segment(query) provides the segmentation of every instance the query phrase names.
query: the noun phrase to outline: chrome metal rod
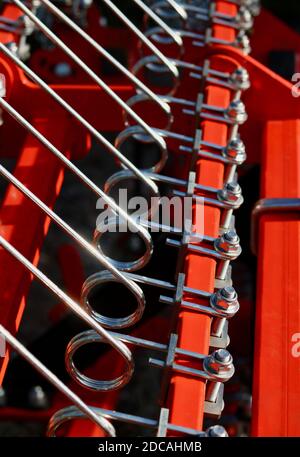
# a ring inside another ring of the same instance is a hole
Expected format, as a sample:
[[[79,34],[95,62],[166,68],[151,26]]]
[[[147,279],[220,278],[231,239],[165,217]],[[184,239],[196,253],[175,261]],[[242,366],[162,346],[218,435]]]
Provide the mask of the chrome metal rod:
[[[178,14],[183,20],[186,20],[188,18],[187,13],[184,7],[176,1],[174,0],[165,0]]]
[[[61,49],[87,74],[91,77],[96,84],[102,89],[125,111],[148,133],[151,138],[163,147],[165,146],[162,138],[157,135],[149,125],[138,116],[113,90],[87,65],[60,39],[29,9],[19,0],[12,0],[12,2],[26,14],[30,19],[46,36],[52,43]]]
[[[155,429],[159,427],[159,420],[151,419],[126,413],[96,407],[92,406],[91,409],[97,414],[99,414],[109,419],[145,427],[153,428]],[[55,436],[55,433],[59,427],[70,420],[84,418],[84,414],[75,407],[71,406],[62,409],[56,412],[50,419],[47,432],[48,436]],[[169,431],[177,431],[188,435],[207,436],[204,431],[194,429],[168,423],[167,426]]]
[[[61,106],[75,118],[80,123],[102,144],[127,168],[131,170],[137,177],[141,181],[156,195],[158,195],[158,187],[149,179],[128,159],[114,146],[102,135],[84,118],[69,104],[61,97],[49,86],[33,71],[2,43],[0,43],[0,50],[18,66],[37,84],[46,92]]]
[[[55,387],[73,403],[74,403],[79,410],[83,413],[83,415],[88,417],[106,432],[109,436],[114,437],[117,435],[113,426],[104,416],[101,411],[96,411],[87,405],[70,389],[52,372],[39,360],[5,328],[0,324],[0,333],[14,350],[18,353],[32,366],[50,383]]]
[[[162,101],[157,95],[123,65],[116,59],[104,48],[89,35],[72,20],[59,9],[51,2],[48,0],[40,0],[41,3],[47,8],[57,17],[71,28],[83,38],[87,42],[100,54],[103,56],[122,73],[136,86],[152,100],[156,102],[167,114],[171,111],[167,104]]]
[[[176,79],[179,77],[179,73],[177,67],[145,36],[145,34],[140,31],[127,17],[119,8],[117,8],[115,4],[109,0],[102,0],[112,11],[140,40],[149,48],[158,59],[160,61],[166,66]]]
[[[0,174],[10,182],[21,192],[45,213],[60,227],[91,255],[97,259],[101,264],[104,267],[111,272],[113,276],[117,278],[123,285],[140,298],[143,294],[140,288],[136,284],[117,269],[92,245],[87,241],[71,227],[24,185],[4,167],[0,164]]]
[[[147,260],[149,260],[152,254],[152,249],[153,249],[151,236],[147,230],[139,225],[128,213],[118,206],[115,201],[106,194],[92,181],[68,159],[66,158],[64,154],[60,151],[50,142],[33,126],[24,118],[8,103],[4,99],[0,97],[0,107],[10,114],[11,116],[32,134],[73,173],[89,188],[99,197],[103,199],[113,210],[128,222],[129,226],[133,227],[139,233],[145,244]]]
[[[166,34],[170,36],[170,37],[174,42],[176,44],[181,48],[183,45],[183,40],[182,40],[180,35],[170,27],[149,7],[142,1],[140,0],[131,0],[135,3],[146,13],[146,15],[150,17]]]
[[[120,341],[118,341],[98,323],[77,303],[62,290],[41,271],[36,267],[16,249],[6,240],[0,235],[0,246],[4,248],[8,253],[18,261],[29,271],[47,288],[82,320],[93,329],[96,333],[104,342],[108,344],[120,354],[126,365],[126,382],[128,382],[132,375],[134,368],[133,358],[131,352],[127,347],[127,346]]]

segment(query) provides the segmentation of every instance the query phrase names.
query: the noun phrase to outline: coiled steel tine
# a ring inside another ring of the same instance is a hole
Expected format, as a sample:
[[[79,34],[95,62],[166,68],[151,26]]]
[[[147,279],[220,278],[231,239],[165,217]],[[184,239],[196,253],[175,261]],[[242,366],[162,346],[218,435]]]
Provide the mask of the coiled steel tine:
[[[71,368],[75,372],[76,380],[89,389],[95,391],[99,390],[99,381],[96,379],[88,377],[82,374],[76,367],[73,360],[77,350],[87,345],[94,343],[101,343],[102,341],[100,336],[92,330],[88,330],[76,335],[69,343],[66,352],[65,362],[68,372]],[[223,377],[221,373],[216,372],[206,369],[207,365],[215,355],[216,351],[208,356],[204,354],[186,350],[179,349],[180,353],[198,361],[202,362],[203,368],[201,369],[189,367],[185,365],[174,363],[171,366],[173,370],[178,372],[192,374],[206,381],[219,382],[225,382],[229,380],[234,373],[234,367],[232,363],[232,357],[230,356],[231,368],[229,372]],[[110,333],[118,340],[125,341],[138,347],[152,348],[150,350],[168,352],[168,345],[162,345],[153,341],[133,337],[129,335],[120,334],[114,332]],[[148,362],[150,366],[162,368],[165,366],[165,361],[150,358]],[[176,347],[174,352],[178,354],[178,348]],[[171,333],[171,338],[174,340]]]
[[[141,41],[148,47],[162,64],[167,67],[174,77],[178,84],[179,73],[177,67],[145,36],[133,23],[133,22],[128,19],[116,5],[109,0],[102,0],[113,12]],[[12,0],[15,1],[20,1],[18,0]]]
[[[110,381],[111,385],[106,387],[107,388],[102,390],[111,390],[122,386],[129,382],[134,370],[134,363],[131,351],[128,348],[125,344],[117,340],[98,323],[77,303],[70,297],[40,270],[36,267],[16,249],[6,240],[0,235],[0,245],[13,257],[18,261],[29,271],[61,301],[77,315],[82,320],[95,331],[98,336],[106,343],[116,350],[123,359],[126,365],[126,369],[122,375],[114,380]],[[103,381],[106,385],[109,381]]]
[[[186,11],[182,5],[176,1],[174,0],[165,0],[178,14],[183,20],[185,20],[187,19],[187,15]]]
[[[109,152],[113,154],[126,168],[130,169],[145,186],[151,189],[155,196],[158,196],[158,190],[156,185],[150,180],[128,159],[114,146],[102,135],[93,126],[59,95],[49,86],[33,71],[2,43],[0,43],[0,50],[18,66],[37,84],[41,87],[61,106],[67,111],[79,122],[101,143],[107,148]],[[162,162],[166,161],[166,157],[162,157]]]
[[[153,429],[157,429],[159,426],[159,421],[157,420],[116,411],[91,406],[91,408],[96,414],[100,414],[105,417],[112,420],[123,422]],[[50,419],[48,424],[47,435],[50,437],[56,437],[56,432],[60,426],[73,419],[80,419],[86,416],[74,406],[63,408],[54,413]],[[201,437],[208,436],[207,432],[178,425],[168,423],[168,431],[175,431],[183,434]]]
[[[93,81],[107,93],[116,103],[134,119],[155,142],[162,145],[162,147],[166,147],[163,139],[158,136],[148,124],[124,102],[102,79],[94,72],[61,40],[41,21],[19,0],[12,0],[12,2],[26,14],[30,19],[47,37],[51,42],[63,50],[84,72],[90,76]]]
[[[193,46],[204,46],[206,38],[205,35],[187,30],[173,29],[182,37],[190,38],[190,39],[196,40],[192,42]],[[152,37],[153,41],[157,41],[159,43],[171,44],[171,40],[167,38],[164,38],[160,35],[164,35],[164,31],[161,27],[156,27],[148,30],[145,34],[148,37]],[[210,38],[211,42],[219,44],[230,44],[229,41]],[[174,63],[175,59],[169,58]],[[195,41],[199,39],[201,41]]]
[[[137,87],[144,93],[153,101],[161,107],[166,114],[170,114],[170,110],[167,104],[162,101],[156,94],[132,73],[116,59],[104,48],[89,35],[71,19],[54,5],[53,3],[48,0],[40,0],[40,2],[47,8],[57,17],[63,22],[65,23],[76,32],[87,42],[100,54],[103,56],[122,73]]]
[[[115,437],[116,433],[112,424],[106,419],[104,414],[100,411],[96,411],[85,403],[52,372],[39,360],[18,340],[6,329],[0,324],[0,333],[5,339],[11,347],[42,375],[45,379],[55,387],[74,404],[76,405],[76,411],[88,417],[106,432],[108,436]]]
[[[62,219],[33,193],[23,184],[4,167],[0,164],[0,174],[11,183],[22,193],[44,212],[49,217],[70,236],[83,248],[98,261],[104,267],[122,284],[133,293],[138,305],[136,311],[130,315],[131,317],[123,320],[120,328],[127,327],[137,322],[142,317],[145,306],[145,301],[143,292],[135,282],[128,278],[116,268],[115,268],[113,264],[91,244],[87,241],[77,232]]]
[[[183,46],[183,41],[180,35],[170,27],[154,12],[142,1],[140,0],[131,0],[135,3],[145,12],[147,16],[151,18],[160,28],[164,30],[164,31],[173,41],[176,44],[180,47],[180,50]]]
[[[145,244],[146,248],[146,252],[143,258],[143,265],[147,264],[151,257],[153,249],[152,239],[148,231],[142,227],[125,211],[117,205],[115,201],[106,194],[77,167],[60,151],[49,141],[45,137],[8,103],[4,99],[0,97],[0,107],[4,109],[7,112],[18,122],[32,134],[73,173],[89,188],[118,214],[119,214],[121,218],[126,220],[129,227],[133,227],[141,237]]]

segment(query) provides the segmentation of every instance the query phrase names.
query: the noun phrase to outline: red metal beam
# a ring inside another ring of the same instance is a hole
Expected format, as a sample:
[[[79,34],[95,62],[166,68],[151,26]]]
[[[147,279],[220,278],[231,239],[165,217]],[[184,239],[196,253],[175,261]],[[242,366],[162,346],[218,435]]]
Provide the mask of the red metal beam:
[[[300,436],[300,357],[291,350],[298,340],[293,340],[293,335],[300,334],[300,223],[299,214],[278,213],[260,216],[259,227],[256,320],[253,395],[253,409],[252,432],[254,436]],[[262,169],[261,190],[261,198],[300,198],[300,119],[289,121],[274,121],[266,124],[263,147],[264,152]]]
[[[49,218],[13,186],[9,185],[1,207],[0,214],[1,223],[0,232],[11,244],[36,265],[39,260],[40,250],[49,227]],[[14,175],[51,208],[60,192],[63,181],[63,168],[60,162],[46,149],[39,144],[32,136],[28,136],[15,168]],[[23,266],[10,256],[5,250],[0,249],[0,322],[14,334],[18,329],[22,317],[31,280],[31,275],[25,270]],[[66,118],[60,117],[56,119],[60,126],[58,130],[52,122],[52,130],[49,126],[49,119],[41,119],[34,122],[35,127],[43,133],[68,155],[70,154],[69,135],[69,125]],[[0,359],[0,383],[2,382],[9,355],[7,351],[6,357]]]

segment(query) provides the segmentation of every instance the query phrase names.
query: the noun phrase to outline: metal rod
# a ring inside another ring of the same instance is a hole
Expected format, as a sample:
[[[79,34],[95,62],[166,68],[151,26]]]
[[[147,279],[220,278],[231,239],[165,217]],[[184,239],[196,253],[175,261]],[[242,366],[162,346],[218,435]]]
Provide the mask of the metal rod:
[[[156,195],[158,195],[158,190],[156,185],[149,179],[128,159],[114,146],[102,135],[84,118],[70,105],[49,86],[33,71],[24,63],[2,43],[0,43],[0,50],[17,65],[37,84],[50,95],[53,99],[76,119],[80,123],[101,143],[127,168],[131,170],[137,177],[140,180]]]
[[[136,284],[117,269],[92,245],[87,241],[54,212],[14,176],[4,167],[0,164],[0,174],[10,182],[21,192],[45,213],[72,238],[91,255],[94,257],[122,283],[127,288],[135,295],[139,297],[144,294]]]
[[[63,50],[83,71],[91,77],[96,84],[100,87],[125,111],[145,130],[153,140],[162,146],[160,147],[165,147],[163,139],[157,135],[149,125],[138,116],[113,90],[94,72],[61,40],[41,21],[37,17],[34,13],[27,8],[20,0],[12,0],[12,2],[26,14],[30,19],[47,37],[51,42]]]
[[[131,352],[127,347],[127,346],[113,337],[98,323],[77,303],[62,290],[41,271],[36,267],[16,249],[6,240],[0,235],[0,245],[13,257],[18,261],[29,271],[47,288],[61,301],[77,315],[82,320],[93,329],[100,338],[118,352],[124,360],[127,368],[124,377],[124,383],[129,381],[132,375],[134,368],[134,364]]]
[[[103,416],[109,419],[145,427],[157,429],[159,425],[159,421],[143,417],[111,410],[96,407],[92,406],[91,408],[95,413]],[[54,436],[57,429],[63,424],[73,419],[79,419],[85,416],[75,407],[66,407],[56,412],[50,419],[48,429],[48,436]],[[206,432],[169,423],[167,425],[168,430],[175,431],[189,435],[206,436]]]
[[[136,86],[143,92],[148,95],[150,99],[154,101],[168,114],[170,113],[170,109],[168,105],[163,101],[149,88],[139,79],[124,66],[116,59],[105,49],[72,20],[59,9],[51,2],[48,0],[40,0],[40,2],[48,8],[52,13],[76,32],[87,42],[100,54],[104,57],[121,72]]]
[[[166,22],[161,19],[155,12],[142,1],[140,0],[131,0],[135,3],[155,22],[159,25],[159,26],[166,34],[170,36],[173,41],[181,48],[182,48],[183,44],[183,42],[179,34],[166,24]]]
[[[31,133],[72,172],[88,187],[99,197],[103,199],[112,209],[128,222],[129,226],[134,227],[140,235],[144,242],[146,247],[146,252],[147,260],[150,259],[152,252],[152,240],[148,231],[138,224],[136,222],[128,213],[118,206],[115,201],[106,194],[97,186],[80,170],[60,151],[24,118],[8,103],[4,99],[0,97],[0,106],[14,118]]]
[[[147,38],[127,17],[119,8],[117,8],[115,4],[109,0],[102,0],[113,12],[140,40],[150,49],[153,53],[170,71],[177,80],[179,76],[178,70],[175,64],[172,62]]]
[[[113,426],[104,416],[101,411],[96,411],[88,406],[51,371],[39,360],[7,330],[0,324],[0,333],[15,351],[17,352],[31,365],[50,383],[55,387],[72,402],[73,402],[82,413],[87,416],[107,433],[110,437],[115,437],[116,433]]]

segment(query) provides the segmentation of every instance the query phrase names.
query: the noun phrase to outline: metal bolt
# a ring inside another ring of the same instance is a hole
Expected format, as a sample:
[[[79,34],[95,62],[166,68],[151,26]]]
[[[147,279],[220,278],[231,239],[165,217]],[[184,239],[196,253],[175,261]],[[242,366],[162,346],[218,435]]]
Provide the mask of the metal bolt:
[[[235,230],[231,230],[226,232],[220,237],[216,239],[214,245],[216,250],[221,253],[226,255],[229,259],[233,259],[237,258],[240,254],[241,253],[240,240]]]
[[[230,299],[235,299],[237,295],[235,290],[232,286],[228,286],[220,290],[222,296],[227,298]]]
[[[244,103],[240,100],[233,100],[227,109],[224,114],[227,119],[230,120],[233,124],[237,124],[241,125],[242,124],[247,120],[248,116],[247,117],[246,109]]]
[[[231,363],[232,359],[232,357],[230,353],[227,350],[223,349],[219,349],[219,350],[215,352],[215,359],[222,363],[223,364],[227,363],[225,364]]]
[[[206,373],[210,376],[211,380],[207,383],[206,390],[206,401],[216,402],[218,395],[220,390],[221,384],[229,380],[233,375],[235,370],[232,362],[233,360],[231,355],[226,349],[220,349],[215,351],[210,355],[205,358],[203,362],[203,368]]]
[[[222,230],[226,230],[230,227],[233,211],[239,208],[242,204],[244,200],[242,196],[242,192],[241,188],[238,183],[233,181],[234,182],[229,182],[225,184],[224,188],[219,190],[217,193],[217,198],[224,206],[221,217],[220,226],[224,229]]]
[[[236,21],[241,30],[250,30],[253,26],[253,17],[250,11],[247,7],[243,6],[241,6],[236,18]]]
[[[220,313],[221,316],[225,318],[230,318],[234,316],[239,309],[239,305],[238,298],[237,294],[234,288],[228,285],[226,288],[220,289],[214,294],[211,296],[210,303],[211,307]]]
[[[233,376],[234,372],[233,360],[231,354],[225,349],[220,349],[215,351],[210,355],[205,358],[203,364],[204,371],[209,374],[214,381],[221,382],[225,382],[229,380]]]
[[[53,71],[56,76],[63,78],[70,76],[72,73],[72,69],[70,65],[66,62],[61,62],[57,64],[56,64]]]
[[[236,90],[247,90],[250,86],[250,80],[248,71],[243,67],[239,67],[232,73],[229,79],[229,80],[234,86]]]
[[[227,203],[235,209],[239,207],[243,202],[242,192],[241,188],[237,182],[228,182],[230,183],[226,183],[223,189],[219,190],[218,195],[218,199],[223,202]]]
[[[216,278],[222,280],[226,278],[227,271],[231,260],[235,260],[241,253],[241,249],[239,237],[234,230],[231,230],[226,232],[221,236],[215,240],[214,245],[215,250],[223,255],[223,259],[219,261],[217,267]]]
[[[47,409],[49,406],[49,401],[47,396],[45,392],[41,386],[35,386],[30,389],[30,390],[28,394],[28,402],[31,408],[38,409]]]
[[[243,141],[238,138],[234,138],[229,142],[227,146],[224,150],[223,155],[228,158],[233,159],[234,163],[238,165],[241,165],[246,159],[245,145],[244,145]]]
[[[243,51],[243,53],[247,55],[251,53],[251,51],[250,40],[248,36],[243,33],[244,34],[238,34],[236,39],[236,43],[237,47]]]
[[[5,389],[4,391],[3,387],[0,387],[0,407],[2,407],[6,406],[6,401],[7,401]]]
[[[228,434],[224,427],[220,425],[215,425],[210,427],[206,430],[207,437],[228,437]]]

